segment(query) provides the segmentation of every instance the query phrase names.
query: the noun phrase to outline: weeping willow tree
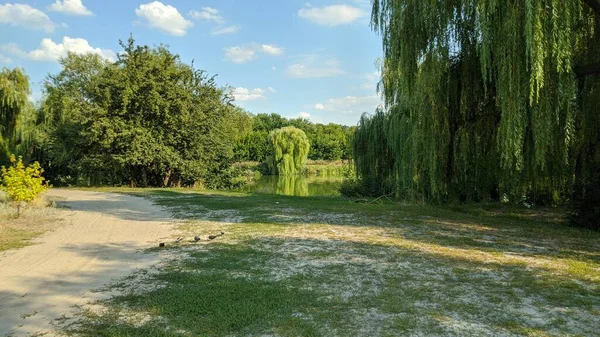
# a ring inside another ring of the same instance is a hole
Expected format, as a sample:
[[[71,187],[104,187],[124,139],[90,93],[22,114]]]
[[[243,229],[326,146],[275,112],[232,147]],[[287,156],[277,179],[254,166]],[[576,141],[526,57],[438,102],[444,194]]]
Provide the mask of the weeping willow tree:
[[[379,179],[390,183],[390,190],[401,196],[422,198],[426,200],[477,200],[505,198],[515,200],[528,195],[537,200],[545,199],[558,200],[570,195],[575,182],[593,175],[599,164],[600,62],[600,5],[597,0],[461,0],[439,1],[405,0],[373,0],[372,27],[382,37],[383,51],[379,89],[386,103],[385,113],[362,117],[357,131],[354,145],[356,169],[362,179]]]
[[[270,143],[272,151],[271,155],[267,160],[271,174],[278,175],[290,175],[303,173],[306,163],[310,146],[307,136],[302,130],[291,126],[274,130],[270,134]]]
[[[16,68],[12,70],[5,68],[0,73],[0,164],[6,164],[11,151],[13,151],[17,141],[17,136],[21,134],[18,127],[24,113],[29,110],[32,110],[31,103],[27,100],[30,93],[29,80],[26,74],[20,68]]]

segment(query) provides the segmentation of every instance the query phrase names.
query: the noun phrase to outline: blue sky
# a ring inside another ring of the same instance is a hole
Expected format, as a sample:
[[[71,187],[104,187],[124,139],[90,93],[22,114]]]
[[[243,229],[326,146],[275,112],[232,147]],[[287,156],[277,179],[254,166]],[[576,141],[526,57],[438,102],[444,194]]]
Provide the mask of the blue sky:
[[[304,0],[166,0],[159,1],[140,0],[25,0],[18,2],[0,2],[0,67],[23,67],[31,78],[33,99],[38,100],[41,96],[41,83],[48,73],[57,73],[60,69],[57,59],[68,52],[94,52],[111,59],[120,51],[119,39],[126,40],[132,33],[137,43],[151,45],[166,44],[187,63],[194,60],[196,67],[218,75],[217,80],[220,85],[232,87],[237,103],[252,113],[275,112],[287,117],[306,117],[315,122],[324,123],[330,122],[355,125],[363,111],[373,112],[380,101],[375,89],[378,76],[375,64],[381,53],[381,40],[369,27],[370,0],[314,0],[308,3]]]

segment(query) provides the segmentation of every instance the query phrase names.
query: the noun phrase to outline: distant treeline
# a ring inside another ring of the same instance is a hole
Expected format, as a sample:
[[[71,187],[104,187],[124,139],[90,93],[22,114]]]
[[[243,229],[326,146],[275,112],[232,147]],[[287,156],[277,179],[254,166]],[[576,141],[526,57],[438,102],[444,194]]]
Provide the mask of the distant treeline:
[[[351,158],[352,148],[350,140],[353,133],[356,128],[332,123],[326,125],[322,124],[313,123],[306,119],[301,118],[289,119],[283,117],[275,113],[270,114],[258,114],[251,117],[251,129],[246,132],[236,143],[234,152],[236,161],[251,161],[264,162],[270,154],[271,149],[269,144],[268,137],[269,133],[277,129],[288,126],[293,126],[305,132],[308,138],[310,145],[310,149],[308,155],[308,159],[315,160],[326,160],[330,161],[339,160],[346,160]]]

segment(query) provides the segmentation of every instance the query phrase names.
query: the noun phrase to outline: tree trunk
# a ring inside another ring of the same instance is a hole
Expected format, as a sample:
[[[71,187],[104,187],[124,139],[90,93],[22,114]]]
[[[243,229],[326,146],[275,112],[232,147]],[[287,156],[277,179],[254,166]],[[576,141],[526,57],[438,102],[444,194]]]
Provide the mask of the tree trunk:
[[[168,187],[169,182],[172,172],[172,170],[170,169],[168,169],[163,179],[163,187]]]

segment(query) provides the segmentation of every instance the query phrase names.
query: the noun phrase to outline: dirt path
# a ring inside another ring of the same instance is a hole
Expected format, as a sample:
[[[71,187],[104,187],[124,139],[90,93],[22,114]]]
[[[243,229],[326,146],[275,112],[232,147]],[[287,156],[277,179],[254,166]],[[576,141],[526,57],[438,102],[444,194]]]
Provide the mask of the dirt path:
[[[173,232],[173,222],[170,214],[143,198],[115,194],[53,189],[48,196],[66,198],[65,204],[71,209],[65,209],[66,225],[42,237],[38,244],[0,255],[0,336],[23,336],[42,331],[51,332],[51,322],[72,310],[73,305],[81,305],[99,296],[89,290],[100,287],[115,278],[125,276],[135,269],[148,267],[158,262],[158,256],[140,251],[153,246],[162,239],[170,237]]]

